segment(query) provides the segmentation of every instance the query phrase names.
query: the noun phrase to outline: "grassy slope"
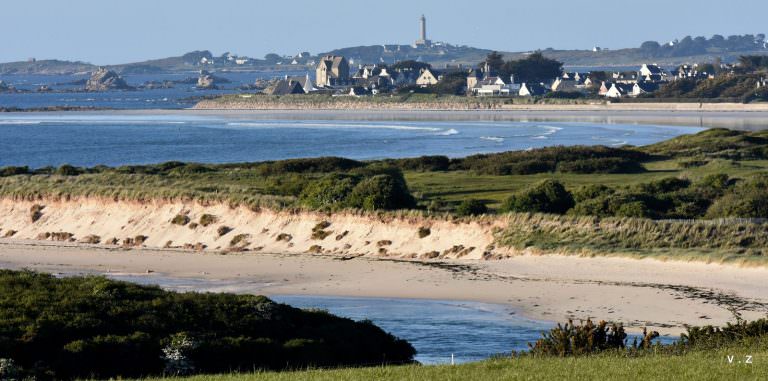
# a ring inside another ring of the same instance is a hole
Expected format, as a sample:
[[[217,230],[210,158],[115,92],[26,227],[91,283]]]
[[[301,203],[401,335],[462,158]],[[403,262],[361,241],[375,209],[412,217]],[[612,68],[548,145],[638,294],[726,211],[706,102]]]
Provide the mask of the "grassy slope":
[[[532,175],[521,175],[499,176],[480,175],[466,171],[442,172],[406,172],[406,178],[410,189],[417,194],[422,194],[425,200],[440,199],[450,202],[458,202],[467,198],[474,198],[490,201],[489,207],[496,207],[511,194],[544,179],[558,179],[570,188],[576,189],[583,185],[602,184],[613,187],[645,183],[667,177],[677,177],[683,175],[693,180],[715,173],[726,173],[732,177],[748,178],[750,174],[768,170],[768,161],[751,161],[735,162],[724,160],[717,160],[703,167],[684,169],[679,168],[677,159],[645,163],[648,172],[637,174],[585,174],[547,173]]]
[[[613,355],[601,355],[579,358],[543,358],[497,359],[455,366],[402,366],[363,368],[359,369],[317,370],[278,373],[274,372],[263,373],[203,376],[188,378],[195,381],[217,380],[250,381],[306,380],[310,381],[383,380],[586,380],[724,380],[759,380],[768,378],[768,352],[765,348],[754,350],[735,348],[690,353],[682,356],[652,355],[636,358]],[[737,364],[728,364],[727,355],[736,356],[734,362],[744,359],[745,355],[753,355],[753,365]]]
[[[251,170],[220,170],[215,172],[188,174],[181,176],[166,176],[111,173],[85,174],[74,177],[48,176],[24,176],[0,177],[0,195],[22,197],[35,194],[56,195],[85,195],[115,197],[138,200],[152,198],[189,198],[205,200],[222,200],[248,204],[269,206],[290,205],[293,197],[265,195],[269,180]],[[498,207],[501,202],[511,194],[544,179],[558,179],[572,189],[591,184],[604,184],[610,186],[619,186],[643,183],[667,177],[675,177],[683,175],[692,179],[697,179],[713,173],[726,173],[733,177],[747,178],[751,174],[768,170],[768,161],[738,161],[716,160],[704,167],[680,169],[677,159],[647,163],[648,172],[637,174],[583,174],[551,173],[501,176],[481,175],[468,171],[430,172],[404,172],[409,188],[415,193],[420,202],[426,204],[435,199],[456,202],[469,198],[488,200],[491,208]]]

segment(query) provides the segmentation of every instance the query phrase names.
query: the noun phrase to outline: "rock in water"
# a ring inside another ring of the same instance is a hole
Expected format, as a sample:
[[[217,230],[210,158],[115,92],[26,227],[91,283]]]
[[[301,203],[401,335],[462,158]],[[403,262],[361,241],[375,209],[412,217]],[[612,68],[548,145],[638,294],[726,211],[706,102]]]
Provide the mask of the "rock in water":
[[[196,87],[200,89],[217,89],[216,82],[216,78],[207,71],[205,70],[201,70],[198,79]]]
[[[93,72],[85,87],[86,91],[97,91],[120,90],[129,90],[133,88],[128,85],[126,81],[115,72],[104,68],[99,68],[97,71]]]

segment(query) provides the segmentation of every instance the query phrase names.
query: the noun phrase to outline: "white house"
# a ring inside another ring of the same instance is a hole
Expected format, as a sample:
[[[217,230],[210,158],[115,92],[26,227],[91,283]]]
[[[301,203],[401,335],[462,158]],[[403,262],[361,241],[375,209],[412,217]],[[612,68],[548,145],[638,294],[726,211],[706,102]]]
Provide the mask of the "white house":
[[[426,68],[421,71],[419,76],[416,81],[417,85],[424,87],[437,84],[439,81],[439,77],[432,69]]]
[[[633,90],[633,85],[624,84],[618,83],[613,83],[604,96],[608,98],[622,98],[630,95]]]
[[[522,83],[518,92],[518,95],[522,97],[529,96],[537,96],[546,94],[546,90],[542,85],[537,84]]]
[[[471,89],[472,94],[478,96],[507,96],[512,95],[519,91],[521,85],[514,83],[514,76],[510,77],[509,83],[507,83],[500,77],[491,76],[493,77],[487,77],[477,82]]]

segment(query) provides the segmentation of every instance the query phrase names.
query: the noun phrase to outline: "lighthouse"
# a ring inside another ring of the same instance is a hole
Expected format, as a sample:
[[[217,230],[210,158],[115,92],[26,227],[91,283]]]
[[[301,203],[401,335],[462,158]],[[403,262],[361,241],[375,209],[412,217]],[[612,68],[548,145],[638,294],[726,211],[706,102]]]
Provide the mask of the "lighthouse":
[[[419,47],[428,47],[431,45],[431,41],[427,39],[426,26],[426,18],[423,14],[419,20],[420,32],[420,38],[416,40],[414,46]]]

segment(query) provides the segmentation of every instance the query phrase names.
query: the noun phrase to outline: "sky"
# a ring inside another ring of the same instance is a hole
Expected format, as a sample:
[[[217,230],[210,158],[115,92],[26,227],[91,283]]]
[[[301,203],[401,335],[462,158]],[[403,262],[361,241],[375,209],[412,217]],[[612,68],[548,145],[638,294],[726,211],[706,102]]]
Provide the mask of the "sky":
[[[590,49],[594,46],[613,48],[635,47],[648,40],[665,42],[688,35],[697,36],[768,33],[768,0],[733,0],[717,3],[707,0],[646,0],[642,1],[590,0],[484,0],[480,1],[394,0],[377,1],[319,0],[248,1],[244,0],[135,0],[125,1],[103,0],[3,0],[0,24],[0,62],[52,58],[83,61],[101,65],[133,62],[178,55],[195,50],[209,50],[216,55],[227,52],[259,58],[270,52],[292,55],[302,51],[317,53],[356,45],[411,44],[418,36],[418,18],[423,14],[427,16],[428,38],[449,43],[505,51],[524,51],[538,49]]]

